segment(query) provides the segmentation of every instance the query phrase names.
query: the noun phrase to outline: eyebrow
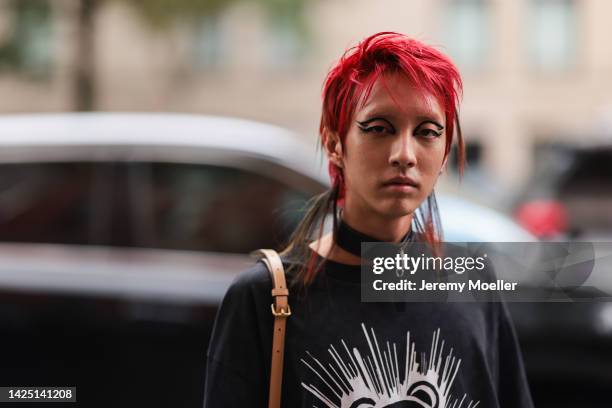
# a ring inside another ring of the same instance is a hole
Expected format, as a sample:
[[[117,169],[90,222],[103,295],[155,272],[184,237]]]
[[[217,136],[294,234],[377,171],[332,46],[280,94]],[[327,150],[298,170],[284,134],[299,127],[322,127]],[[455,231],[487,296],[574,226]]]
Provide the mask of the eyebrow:
[[[444,129],[444,126],[430,116],[421,115],[416,117],[420,124],[416,127],[419,127],[427,123],[432,124],[437,127],[440,131]],[[382,116],[378,115],[372,118],[362,121],[355,121],[362,126],[366,126],[372,122],[379,120],[387,122],[389,125],[393,126],[390,120]]]
[[[378,120],[387,122],[388,124],[392,126],[391,121],[383,117],[378,116],[364,121],[356,121],[359,125],[366,126],[372,122],[376,121]]]

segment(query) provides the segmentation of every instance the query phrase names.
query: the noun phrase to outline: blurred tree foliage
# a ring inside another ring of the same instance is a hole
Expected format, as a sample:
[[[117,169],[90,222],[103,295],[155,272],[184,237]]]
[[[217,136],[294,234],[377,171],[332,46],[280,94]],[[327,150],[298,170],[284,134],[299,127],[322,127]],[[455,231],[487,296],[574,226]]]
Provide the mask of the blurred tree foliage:
[[[123,2],[135,9],[153,26],[159,28],[167,28],[176,22],[181,20],[185,21],[198,19],[221,13],[224,9],[241,0],[114,0]]]
[[[251,0],[263,5],[269,13],[273,16],[286,17],[290,17],[294,19],[294,22],[300,24],[304,22],[304,13],[307,2],[304,0]]]
[[[274,17],[290,18],[301,31],[304,27],[303,13],[306,0],[114,0],[123,2],[139,11],[143,17],[153,25],[161,28],[170,26],[178,20],[186,21],[191,20],[195,20],[219,14],[229,7],[237,3],[246,3],[251,2],[262,6],[268,14]]]
[[[300,37],[302,41],[307,42],[309,38],[305,15],[307,0],[250,0],[262,4],[267,11],[272,21],[282,21],[286,24],[291,26],[294,32]]]

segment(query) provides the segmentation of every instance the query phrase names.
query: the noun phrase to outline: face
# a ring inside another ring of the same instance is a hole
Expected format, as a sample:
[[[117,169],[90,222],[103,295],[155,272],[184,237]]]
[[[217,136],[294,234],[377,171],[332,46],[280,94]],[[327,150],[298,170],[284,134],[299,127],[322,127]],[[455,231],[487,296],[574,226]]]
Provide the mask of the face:
[[[397,218],[412,214],[431,192],[444,164],[446,129],[444,110],[433,96],[420,94],[405,76],[397,73],[377,80],[367,101],[354,114],[344,144],[336,143],[332,148],[330,159],[342,167],[346,184],[345,210],[358,217],[368,217]]]

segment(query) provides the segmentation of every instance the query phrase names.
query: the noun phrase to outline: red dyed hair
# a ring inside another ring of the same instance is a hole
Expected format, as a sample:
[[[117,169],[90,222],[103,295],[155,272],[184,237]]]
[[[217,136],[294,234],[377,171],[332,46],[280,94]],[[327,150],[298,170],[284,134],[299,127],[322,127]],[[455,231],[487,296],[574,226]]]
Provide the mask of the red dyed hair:
[[[349,49],[329,72],[325,81],[322,94],[323,104],[320,126],[321,145],[325,144],[324,129],[337,133],[343,144],[351,121],[359,102],[365,103],[375,82],[384,74],[397,73],[404,73],[418,90],[434,96],[445,110],[447,129],[445,157],[449,154],[456,133],[459,168],[462,172],[465,160],[463,140],[458,120],[458,106],[462,91],[462,80],[456,67],[448,57],[433,48],[399,33],[391,32],[380,32],[365,39],[356,46]],[[332,184],[339,188],[338,202],[342,202],[344,197],[344,182],[341,169],[330,161],[328,169]]]

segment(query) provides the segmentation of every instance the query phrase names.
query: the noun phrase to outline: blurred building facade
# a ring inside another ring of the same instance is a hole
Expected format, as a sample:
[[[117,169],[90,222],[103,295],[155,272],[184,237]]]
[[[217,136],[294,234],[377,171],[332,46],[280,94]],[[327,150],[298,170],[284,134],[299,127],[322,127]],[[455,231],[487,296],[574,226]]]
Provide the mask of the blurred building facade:
[[[463,128],[468,144],[467,182],[501,196],[525,183],[537,158],[538,147],[552,142],[587,143],[612,138],[612,32],[608,16],[612,14],[612,3],[608,0],[385,0],[374,3],[363,0],[300,1],[288,12],[274,12],[274,1],[236,1],[217,12],[191,19],[177,18],[173,24],[161,26],[150,23],[136,8],[117,0],[97,0],[97,9],[90,26],[93,41],[86,50],[92,54],[90,70],[93,86],[93,109],[107,111],[162,111],[204,113],[243,117],[274,123],[294,130],[305,138],[316,139],[320,109],[320,88],[326,72],[342,51],[367,35],[379,31],[400,31],[435,46],[453,57],[463,73],[465,90],[461,113]],[[83,27],[78,25],[82,2],[78,0],[0,0],[0,113],[29,112],[50,112],[79,110],[77,78],[84,65],[78,54],[83,52]]]

